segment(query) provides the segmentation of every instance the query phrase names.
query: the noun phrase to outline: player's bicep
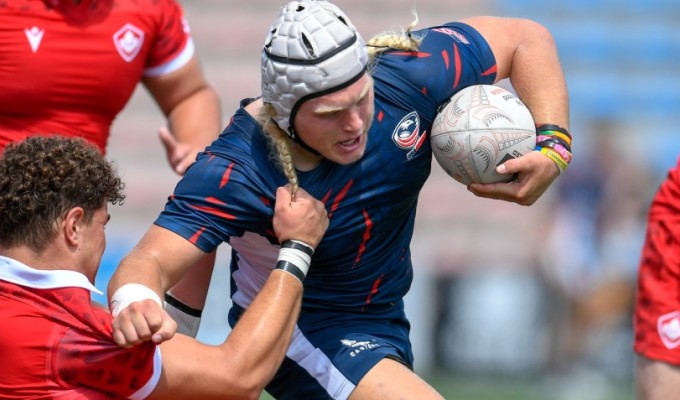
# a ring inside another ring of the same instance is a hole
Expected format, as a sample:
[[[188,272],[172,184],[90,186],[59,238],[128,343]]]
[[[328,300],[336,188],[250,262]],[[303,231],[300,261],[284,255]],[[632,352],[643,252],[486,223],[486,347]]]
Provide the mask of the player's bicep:
[[[487,42],[491,49],[496,60],[497,70],[496,82],[509,77],[513,59],[517,51],[521,51],[521,45],[525,40],[534,38],[548,32],[538,24],[532,21],[525,19],[482,16],[478,17],[473,17],[462,21],[477,30]]]
[[[165,115],[168,115],[178,104],[204,88],[208,87],[208,83],[202,70],[197,55],[194,54],[186,64],[180,68],[170,73],[159,76],[149,77],[145,77],[142,81]]]

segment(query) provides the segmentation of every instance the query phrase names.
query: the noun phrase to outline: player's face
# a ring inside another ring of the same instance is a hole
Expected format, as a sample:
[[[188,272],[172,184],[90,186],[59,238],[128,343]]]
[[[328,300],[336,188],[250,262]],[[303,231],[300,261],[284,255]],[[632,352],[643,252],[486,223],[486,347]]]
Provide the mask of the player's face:
[[[297,113],[295,121],[296,132],[305,143],[327,159],[340,164],[348,164],[359,160],[363,155],[366,147],[368,131],[373,117],[374,103],[373,80],[368,74],[364,74],[359,80],[344,89],[304,102]]]
[[[86,274],[93,281],[99,267],[103,253],[106,247],[105,226],[108,222],[110,218],[108,211],[108,207],[106,204],[95,211],[91,221],[88,223],[83,222],[80,226],[82,230],[82,240],[80,244],[80,251],[82,255],[83,264],[87,270]]]

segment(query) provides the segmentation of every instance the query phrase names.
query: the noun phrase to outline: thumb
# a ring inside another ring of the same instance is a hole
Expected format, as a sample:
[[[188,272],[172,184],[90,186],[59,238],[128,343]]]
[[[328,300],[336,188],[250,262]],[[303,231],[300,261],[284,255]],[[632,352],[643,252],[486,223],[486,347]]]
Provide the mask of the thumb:
[[[509,175],[517,173],[522,169],[523,162],[517,158],[509,158],[501,164],[496,167],[496,172],[500,174],[504,174]]]
[[[161,343],[172,338],[176,332],[177,328],[177,323],[163,310],[164,317],[162,321],[161,327],[152,335],[152,341],[157,344]]]
[[[159,137],[168,154],[172,154],[177,146],[177,141],[167,127],[161,126],[158,131],[159,133]]]

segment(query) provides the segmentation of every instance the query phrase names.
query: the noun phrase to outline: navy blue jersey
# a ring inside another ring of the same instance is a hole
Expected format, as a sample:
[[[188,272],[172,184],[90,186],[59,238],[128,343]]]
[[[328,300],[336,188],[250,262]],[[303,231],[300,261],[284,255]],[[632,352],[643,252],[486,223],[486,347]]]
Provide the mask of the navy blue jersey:
[[[339,165],[326,160],[310,172],[298,172],[300,186],[326,205],[330,221],[329,228],[315,252],[304,286],[303,308],[298,324],[299,329],[316,348],[329,349],[345,338],[332,338],[332,330],[348,334],[347,326],[359,326],[351,332],[394,340],[396,358],[412,363],[408,339],[408,322],[403,314],[402,299],[409,289],[413,275],[409,245],[412,237],[419,193],[430,173],[432,161],[429,133],[439,107],[460,89],[475,84],[492,84],[496,76],[495,60],[487,43],[473,28],[461,23],[451,23],[414,32],[423,39],[418,52],[390,51],[382,54],[370,72],[374,79],[375,111],[364,157],[351,165]],[[225,130],[186,172],[156,223],[186,238],[206,252],[213,251],[221,242],[229,242],[232,248],[232,299],[239,307],[247,307],[276,264],[279,245],[271,228],[276,188],[288,182],[274,161],[267,137],[258,124],[242,107],[250,101],[245,99]],[[336,348],[325,355],[333,361]],[[355,385],[360,377],[349,378]]]

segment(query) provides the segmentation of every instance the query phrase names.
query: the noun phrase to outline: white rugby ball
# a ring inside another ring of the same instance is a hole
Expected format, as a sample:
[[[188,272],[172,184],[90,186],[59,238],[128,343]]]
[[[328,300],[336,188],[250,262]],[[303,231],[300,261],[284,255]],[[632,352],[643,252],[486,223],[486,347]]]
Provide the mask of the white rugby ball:
[[[438,113],[433,124],[430,137],[432,150],[438,163],[449,175],[462,184],[506,182],[512,180],[512,176],[499,174],[495,171],[496,167],[509,159],[519,157],[535,149],[536,137],[534,121],[530,111],[518,97],[504,88],[493,85],[474,85],[461,90],[452,96],[450,100]]]

